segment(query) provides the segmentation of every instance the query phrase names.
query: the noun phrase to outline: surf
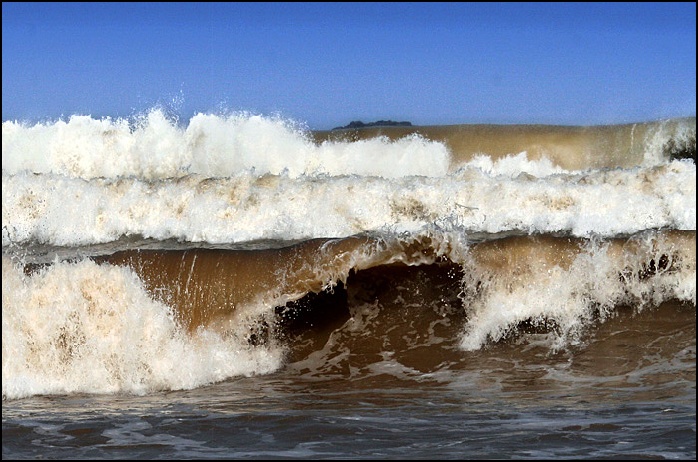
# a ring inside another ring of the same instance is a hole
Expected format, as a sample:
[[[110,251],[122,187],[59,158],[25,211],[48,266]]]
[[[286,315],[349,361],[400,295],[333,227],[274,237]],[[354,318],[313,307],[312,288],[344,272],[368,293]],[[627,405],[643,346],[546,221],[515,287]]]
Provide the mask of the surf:
[[[328,377],[369,377],[378,371],[414,381],[454,373],[450,368],[491,348],[532,348],[553,355],[583,350],[610,321],[677,312],[681,320],[695,318],[695,117],[595,127],[465,125],[433,127],[373,127],[317,133],[290,121],[244,114],[198,115],[180,124],[153,110],[138,120],[100,119],[82,116],[30,125],[19,122],[3,122],[3,397],[8,399],[41,394],[106,393],[144,393],[195,388],[241,376],[273,374],[288,368],[313,381]]]
[[[3,387],[5,395],[14,397],[26,377],[51,376],[52,386],[40,380],[46,390],[87,390],[105,392],[188,388],[238,375],[268,373],[311,354],[305,346],[293,343],[292,338],[310,338],[316,350],[342,339],[348,345],[369,334],[378,346],[382,335],[366,322],[378,316],[392,318],[390,329],[433,338],[422,346],[439,356],[444,333],[435,334],[435,325],[447,324],[451,348],[465,352],[508,341],[511,337],[544,336],[551,352],[585,343],[589,330],[623,313],[621,308],[630,305],[637,314],[673,301],[695,306],[695,232],[654,231],[623,238],[592,240],[548,235],[532,236],[520,235],[468,242],[446,235],[380,237],[364,235],[341,239],[318,239],[276,249],[244,250],[204,249],[170,250],[124,250],[96,257],[22,266],[3,258],[3,322],[8,341],[4,343],[8,375]],[[203,355],[210,357],[198,372],[185,374],[176,361],[187,367]],[[405,309],[411,312],[410,318],[401,317]],[[125,342],[130,345],[126,352],[120,350]]]

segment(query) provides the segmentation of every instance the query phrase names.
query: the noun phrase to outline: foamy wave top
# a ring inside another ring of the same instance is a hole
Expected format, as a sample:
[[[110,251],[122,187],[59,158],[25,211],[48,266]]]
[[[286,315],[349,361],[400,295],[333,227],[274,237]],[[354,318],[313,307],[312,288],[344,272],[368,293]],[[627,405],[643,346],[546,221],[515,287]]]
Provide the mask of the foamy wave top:
[[[148,180],[183,177],[192,173],[207,177],[227,177],[245,171],[254,171],[257,175],[285,173],[291,177],[322,174],[337,175],[361,174],[391,178],[409,175],[440,176],[448,170],[450,156],[447,148],[441,143],[426,140],[418,136],[410,136],[394,141],[381,137],[354,143],[328,141],[319,145],[311,140],[307,132],[282,119],[243,114],[224,116],[199,114],[191,118],[186,128],[180,128],[159,110],[153,110],[135,125],[123,119],[94,119],[88,116],[72,116],[66,121],[28,126],[12,121],[3,122],[2,139],[2,171],[9,174],[24,172],[57,174],[82,179],[132,177]]]
[[[247,173],[228,178],[213,179],[194,175],[174,180],[146,182],[131,178],[84,181],[55,175],[3,174],[2,187],[3,246],[26,243],[40,243],[67,246],[103,243],[134,235],[160,240],[175,239],[191,242],[238,243],[259,240],[294,240],[318,237],[344,237],[367,231],[415,232],[427,228],[451,228],[463,232],[564,232],[578,236],[631,234],[641,230],[665,228],[696,230],[696,171],[694,162],[684,160],[657,167],[591,171],[583,173],[551,175],[543,179],[526,174],[511,177],[472,167],[441,177],[409,177],[393,179],[351,176],[332,177],[322,176],[291,178],[286,175],[259,176]]]

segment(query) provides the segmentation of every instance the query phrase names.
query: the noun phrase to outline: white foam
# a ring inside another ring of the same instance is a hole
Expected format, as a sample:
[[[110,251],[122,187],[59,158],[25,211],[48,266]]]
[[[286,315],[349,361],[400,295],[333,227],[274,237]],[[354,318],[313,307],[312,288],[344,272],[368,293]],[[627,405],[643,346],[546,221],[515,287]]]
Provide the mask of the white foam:
[[[464,165],[464,168],[477,168],[492,176],[515,177],[523,173],[537,177],[544,177],[556,174],[569,173],[560,167],[555,165],[548,158],[544,157],[538,160],[529,160],[527,152],[522,152],[515,155],[510,155],[494,160],[489,156],[484,154],[478,155]]]
[[[84,179],[128,177],[136,177],[145,180],[176,178],[192,174],[208,177],[225,177],[252,170],[256,175],[285,173],[291,177],[315,174],[345,175],[352,174],[381,176],[390,178],[408,175],[440,175],[448,171],[450,155],[444,144],[426,140],[418,136],[410,136],[393,142],[383,137],[354,143],[326,142],[318,146],[310,140],[308,133],[288,120],[245,114],[225,116],[198,114],[191,118],[186,128],[179,127],[159,110],[152,110],[134,124],[122,119],[94,119],[88,116],[71,116],[67,122],[62,120],[28,126],[12,121],[3,122],[2,143],[3,172],[9,174],[24,172],[49,173]]]
[[[122,392],[140,394],[158,390],[188,389],[236,376],[270,372],[281,364],[282,351],[273,347],[251,347],[234,336],[223,337],[210,331],[202,330],[191,336],[182,332],[175,323],[168,307],[150,297],[134,273],[123,267],[100,266],[88,260],[77,263],[57,262],[40,274],[28,277],[7,257],[3,255],[2,292],[2,398],[12,399],[39,394],[102,393]]]
[[[176,179],[147,182],[135,178],[86,180],[51,174],[3,173],[2,186],[3,244],[42,243],[71,246],[109,242],[125,236],[137,235],[155,239],[176,239],[195,242],[232,243],[266,239],[291,240],[319,237],[343,237],[367,231],[415,232],[434,227],[450,227],[465,233],[518,231],[547,233],[567,232],[580,237],[630,234],[647,229],[669,228],[683,230],[696,230],[696,169],[692,161],[675,161],[664,166],[592,171],[552,175],[540,178],[525,174],[511,177],[470,167],[441,177],[402,177],[393,179],[376,177],[318,175],[293,178],[286,174],[258,176],[248,171],[228,178],[212,179],[196,175]]]
[[[468,262],[464,263],[464,294],[476,286],[480,292],[467,298],[465,302],[468,318],[461,341],[463,350],[476,350],[489,342],[496,342],[517,330],[521,322],[545,323],[553,334],[549,339],[552,349],[563,348],[579,341],[583,330],[595,322],[611,315],[616,307],[623,305],[633,306],[637,310],[653,307],[670,300],[680,300],[696,305],[696,274],[695,239],[688,238],[672,239],[655,232],[638,234],[622,251],[616,243],[589,241],[568,267],[542,264],[526,267],[508,268],[495,272]],[[643,274],[652,259],[655,263],[656,274]],[[663,257],[668,258],[666,267],[658,268]]]

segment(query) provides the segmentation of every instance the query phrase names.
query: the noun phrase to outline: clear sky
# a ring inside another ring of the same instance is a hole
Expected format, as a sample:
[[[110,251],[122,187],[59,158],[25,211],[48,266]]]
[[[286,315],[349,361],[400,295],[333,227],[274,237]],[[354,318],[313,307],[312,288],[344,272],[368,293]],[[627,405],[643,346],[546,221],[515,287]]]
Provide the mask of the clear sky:
[[[505,123],[603,124],[633,122],[696,114],[696,3],[142,3],[2,3],[2,119],[34,121],[78,115],[129,117],[160,106],[186,120],[196,113],[227,113],[241,111],[286,117],[319,130],[357,120],[368,122],[380,119],[407,120],[414,124]]]

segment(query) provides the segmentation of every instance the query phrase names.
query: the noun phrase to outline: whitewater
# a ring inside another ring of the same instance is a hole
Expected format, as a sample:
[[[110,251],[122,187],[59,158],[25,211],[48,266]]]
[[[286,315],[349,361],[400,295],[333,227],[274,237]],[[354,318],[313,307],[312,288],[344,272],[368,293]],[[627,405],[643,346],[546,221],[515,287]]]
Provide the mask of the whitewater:
[[[27,456],[28,447],[59,444],[61,457],[119,454],[124,457],[247,457],[321,457],[347,453],[346,444],[365,456],[388,453],[421,458],[437,443],[445,457],[520,454],[533,445],[563,457],[567,441],[576,441],[582,454],[604,457],[639,454],[695,457],[695,404],[696,208],[695,117],[599,126],[499,125],[383,126],[315,132],[297,121],[246,113],[200,114],[180,121],[157,109],[127,120],[82,115],[37,123],[4,121],[2,137],[3,430],[16,432],[2,456]],[[231,435],[230,426],[245,426],[261,445],[248,452],[233,450],[233,441],[250,448],[249,437]],[[171,415],[181,415],[183,423],[201,411],[209,432],[184,424],[174,429]],[[378,440],[346,443],[347,434],[362,434],[369,427]],[[673,409],[665,431],[656,430],[656,414]],[[450,444],[418,436],[437,427]],[[220,451],[201,446],[199,436],[214,442],[221,434]],[[524,418],[533,433],[511,431]],[[147,423],[129,410],[150,408]],[[305,440],[331,427],[338,434]],[[551,437],[547,444],[530,442],[543,432]],[[476,433],[482,446],[463,447]],[[648,448],[646,432],[655,432],[654,445]],[[93,443],[83,441],[80,432],[92,432]],[[102,416],[87,415],[94,407],[105,410]],[[152,437],[160,449],[144,445]]]

